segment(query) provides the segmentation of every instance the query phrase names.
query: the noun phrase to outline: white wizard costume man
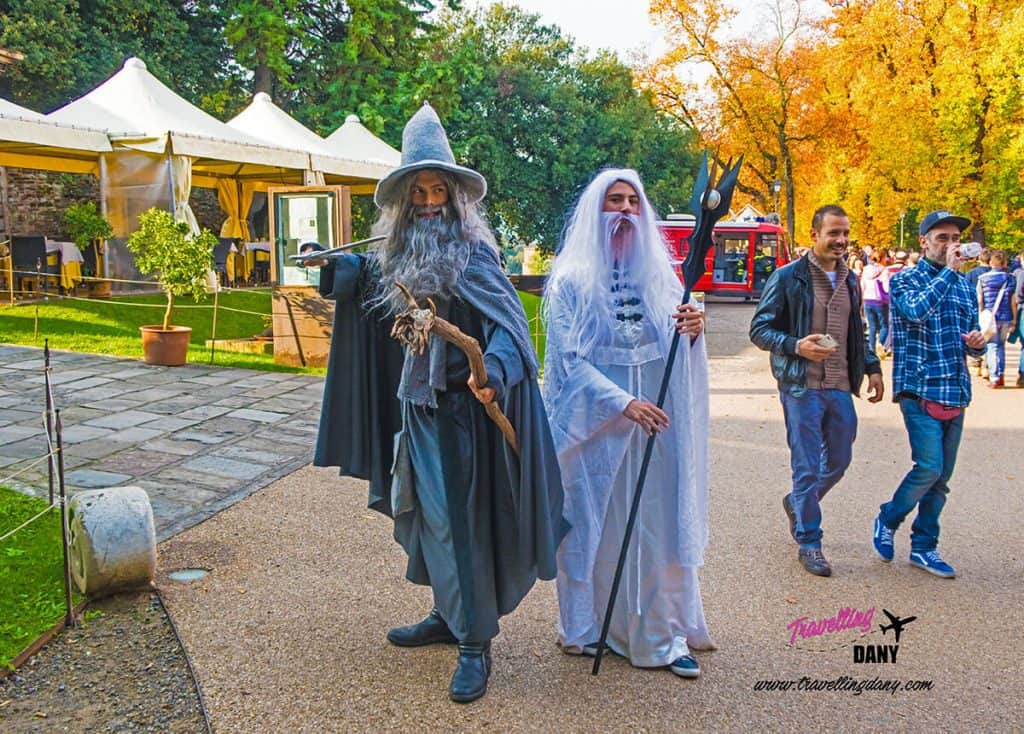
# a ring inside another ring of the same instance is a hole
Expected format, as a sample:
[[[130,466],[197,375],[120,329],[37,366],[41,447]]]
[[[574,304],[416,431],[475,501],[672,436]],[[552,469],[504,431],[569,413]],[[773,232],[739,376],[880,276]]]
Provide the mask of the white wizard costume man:
[[[656,217],[635,170],[615,169],[601,172],[581,195],[551,272],[545,297],[547,336],[543,389],[565,488],[565,514],[572,527],[558,552],[559,645],[568,653],[595,654],[648,435],[658,433],[609,631],[608,646],[638,667],[666,667],[681,677],[698,678],[701,669],[690,651],[713,649],[704,618],[698,576],[707,539],[708,429],[707,364],[701,311],[692,303],[681,305],[683,290],[656,225]],[[656,405],[675,327],[683,336],[663,410]]]

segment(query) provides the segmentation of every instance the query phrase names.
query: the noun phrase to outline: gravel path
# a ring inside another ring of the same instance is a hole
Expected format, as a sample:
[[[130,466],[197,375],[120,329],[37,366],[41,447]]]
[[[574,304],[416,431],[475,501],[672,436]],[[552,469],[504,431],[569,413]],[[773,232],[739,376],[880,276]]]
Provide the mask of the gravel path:
[[[365,509],[365,483],[337,478],[333,470],[303,469],[161,546],[160,567],[204,566],[213,570],[209,578],[191,585],[165,586],[165,597],[197,665],[216,732],[469,730],[532,731],[790,731],[794,729],[836,731],[1020,731],[1024,724],[1019,617],[1023,571],[1018,532],[1023,520],[1019,442],[1024,390],[988,391],[979,386],[944,522],[943,549],[962,577],[944,581],[907,566],[908,530],[897,533],[897,560],[888,566],[876,560],[870,548],[871,518],[910,463],[905,434],[895,404],[857,402],[862,424],[853,468],[825,502],[825,549],[836,571],[831,579],[812,578],[799,567],[780,504],[790,474],[780,407],[765,355],[750,348],[745,335],[751,307],[735,304],[712,310],[713,363],[711,544],[702,577],[707,618],[720,650],[698,655],[705,674],[697,681],[684,681],[663,670],[641,671],[611,657],[595,680],[586,661],[560,654],[554,644],[557,607],[553,583],[540,583],[516,612],[503,620],[488,696],[466,707],[450,703],[445,695],[454,660],[453,648],[397,649],[383,640],[388,627],[417,620],[430,608],[429,591],[403,582],[404,559],[386,519]],[[844,608],[877,611],[870,635],[828,634],[791,645],[787,626],[799,617],[830,618]],[[893,644],[877,630],[882,608],[917,619],[903,630],[896,664],[855,664],[852,643]],[[930,691],[797,691],[803,677],[847,685],[879,680],[931,681]],[[790,691],[754,690],[759,680],[796,680]]]
[[[0,682],[0,730],[10,733],[49,732],[165,732],[179,734],[201,734],[207,730],[183,653],[156,596],[150,592],[117,595],[90,605],[89,621],[60,635],[13,676]]]

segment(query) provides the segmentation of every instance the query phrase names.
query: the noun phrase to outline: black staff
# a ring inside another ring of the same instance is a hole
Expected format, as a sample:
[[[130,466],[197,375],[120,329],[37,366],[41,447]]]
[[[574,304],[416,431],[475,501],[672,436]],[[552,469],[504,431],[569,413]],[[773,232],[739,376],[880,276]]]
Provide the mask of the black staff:
[[[705,258],[713,243],[713,229],[718,220],[728,212],[742,162],[742,155],[734,167],[729,161],[717,185],[713,182],[718,169],[716,164],[709,175],[707,154],[705,154],[701,169],[696,180],[690,204],[695,214],[695,226],[689,238],[689,250],[682,266],[682,274],[684,289],[682,304],[689,303],[693,286],[705,272]],[[608,635],[613,611],[649,465],[657,432],[654,432],[648,439],[635,490],[613,581],[592,671],[593,676],[598,674]],[[659,392],[657,406],[660,410],[664,404],[672,371],[680,340],[679,332],[675,331]]]

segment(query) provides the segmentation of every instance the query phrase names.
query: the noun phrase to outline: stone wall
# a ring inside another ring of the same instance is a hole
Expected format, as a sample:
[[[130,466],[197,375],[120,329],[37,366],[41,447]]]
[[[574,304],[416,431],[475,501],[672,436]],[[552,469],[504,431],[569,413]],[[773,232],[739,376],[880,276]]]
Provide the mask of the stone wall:
[[[92,200],[99,205],[99,184],[97,179],[89,174],[62,173],[7,167],[3,179],[7,185],[3,195],[7,219],[7,234],[44,235],[53,239],[69,240],[64,227],[64,213],[69,206],[75,203]]]
[[[6,167],[4,176],[0,176],[0,183],[4,188],[0,195],[5,210],[0,220],[6,219],[6,230],[0,234],[43,235],[56,240],[68,240],[63,219],[65,210],[73,204],[93,200],[100,207],[99,180],[90,174],[75,174]],[[191,191],[190,202],[199,224],[218,236],[225,216],[219,207],[216,190],[196,187]]]
[[[215,236],[219,236],[221,227],[227,216],[222,212],[218,201],[216,189],[193,187],[190,196],[190,204],[200,227],[209,229]]]

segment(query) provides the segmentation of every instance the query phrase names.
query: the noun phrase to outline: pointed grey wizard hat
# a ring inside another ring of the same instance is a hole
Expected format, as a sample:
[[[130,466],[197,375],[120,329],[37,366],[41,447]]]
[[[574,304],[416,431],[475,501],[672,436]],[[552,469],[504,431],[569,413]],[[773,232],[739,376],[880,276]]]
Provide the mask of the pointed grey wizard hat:
[[[373,199],[379,208],[392,203],[402,195],[409,175],[425,169],[441,169],[455,177],[464,189],[471,203],[479,202],[486,195],[487,185],[483,176],[474,170],[456,164],[446,133],[435,110],[425,101],[422,106],[407,123],[403,131],[401,165],[379,181]]]

